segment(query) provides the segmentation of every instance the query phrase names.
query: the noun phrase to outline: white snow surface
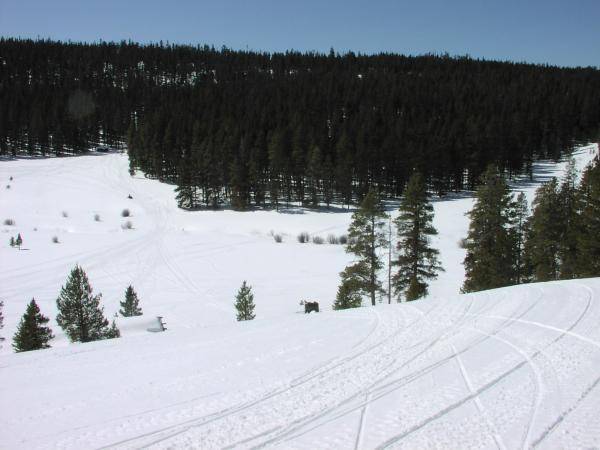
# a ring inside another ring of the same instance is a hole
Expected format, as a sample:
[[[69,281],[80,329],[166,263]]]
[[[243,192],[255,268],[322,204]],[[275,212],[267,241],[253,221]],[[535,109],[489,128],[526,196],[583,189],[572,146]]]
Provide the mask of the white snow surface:
[[[0,160],[0,180],[11,187],[0,191],[0,220],[13,219],[15,226],[0,225],[0,299],[4,300],[5,326],[0,335],[7,338],[0,351],[0,448],[296,448],[300,449],[373,448],[590,448],[600,446],[600,422],[597,417],[600,394],[600,279],[531,284],[459,296],[464,274],[459,240],[466,236],[472,199],[468,194],[434,201],[438,234],[434,241],[446,271],[431,285],[429,298],[407,304],[382,305],[338,312],[330,311],[343,266],[351,259],[339,245],[298,244],[295,236],[302,230],[326,238],[328,233],[344,234],[352,211],[317,212],[295,207],[274,211],[183,211],[176,208],[172,186],[128,174],[126,155],[110,154],[64,158]],[[117,319],[123,338],[84,344],[70,344],[55,322],[57,293],[76,262],[86,270],[95,292],[102,292],[106,315],[114,315],[129,283],[138,291],[144,316]],[[11,354],[10,341],[28,301],[34,296],[57,336],[49,350]],[[257,320],[235,323],[234,296],[244,278],[254,287]],[[534,180],[515,181],[514,187],[531,197],[539,183],[563,172],[565,163],[547,163],[536,163]],[[574,156],[580,170],[598,153],[595,145],[579,149]],[[300,299],[319,300],[322,313],[301,315]],[[164,316],[168,330],[163,333],[147,333],[157,315]],[[23,235],[23,250],[8,247],[9,236]],[[275,243],[270,231],[283,234],[284,243]],[[120,226],[129,219],[134,228],[126,231]],[[132,217],[120,216],[127,207]]]

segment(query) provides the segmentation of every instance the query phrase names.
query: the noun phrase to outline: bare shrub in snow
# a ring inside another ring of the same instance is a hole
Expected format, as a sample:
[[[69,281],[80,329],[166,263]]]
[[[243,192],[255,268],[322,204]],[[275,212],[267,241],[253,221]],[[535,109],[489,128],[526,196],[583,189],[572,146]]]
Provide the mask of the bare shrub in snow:
[[[274,234],[273,237],[276,243],[282,243],[283,241],[282,235],[277,233],[278,234]]]
[[[10,185],[6,185],[6,189],[10,189],[12,187]]]
[[[57,236],[53,236],[52,238],[52,242],[57,244],[58,242],[59,244],[59,240]]]
[[[320,245],[324,243],[324,239],[322,237],[318,236],[314,236],[312,239],[312,242],[315,244]]]
[[[95,214],[94,217],[94,221],[99,222],[100,222],[101,219],[99,214]]]
[[[3,223],[5,224],[3,225],[9,226],[13,226],[15,225],[15,221],[12,219],[5,219]]]
[[[127,221],[121,225],[122,229],[127,230],[132,229],[133,227],[133,225],[131,221]]]
[[[339,238],[337,237],[333,234],[329,234],[327,238],[328,243],[332,245],[338,245],[340,242]]]
[[[62,211],[62,217],[67,218],[68,216],[68,212],[66,211]]]
[[[340,235],[338,239],[339,240],[339,244],[344,245],[346,245],[348,241],[348,239],[347,235]]]
[[[309,242],[310,238],[309,234],[306,232],[301,232],[297,237],[298,242],[301,243],[305,243]]]
[[[129,209],[123,209],[121,213],[121,216],[124,217],[130,217],[131,215],[131,213]]]

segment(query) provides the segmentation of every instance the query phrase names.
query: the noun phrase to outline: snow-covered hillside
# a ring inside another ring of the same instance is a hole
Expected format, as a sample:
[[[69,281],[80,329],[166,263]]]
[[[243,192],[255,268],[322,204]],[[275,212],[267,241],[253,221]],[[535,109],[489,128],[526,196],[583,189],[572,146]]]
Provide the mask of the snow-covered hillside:
[[[7,338],[0,352],[0,448],[175,447],[273,446],[281,448],[474,447],[587,447],[600,445],[600,428],[594,415],[600,396],[600,331],[599,280],[537,284],[462,296],[457,295],[463,279],[461,239],[466,236],[471,197],[464,195],[435,200],[436,245],[446,271],[430,286],[431,298],[418,302],[340,312],[328,311],[336,293],[340,272],[350,258],[339,245],[298,244],[296,237],[302,230],[321,237],[345,234],[352,211],[318,212],[292,207],[277,212],[183,211],[176,208],[172,186],[128,174],[126,155],[111,154],[63,158],[0,161],[0,180],[11,187],[0,191],[0,222],[11,218],[15,225],[0,225],[0,299],[4,300],[5,327],[0,334]],[[138,291],[145,316],[118,320],[123,339],[85,344],[69,344],[54,321],[58,291],[76,262],[85,269],[96,292],[102,292],[106,315],[114,315],[129,283]],[[57,336],[49,350],[10,355],[10,340],[28,301],[34,296]],[[249,323],[235,323],[234,295],[244,279],[254,287],[257,319]],[[539,163],[533,180],[514,183],[531,197],[539,183],[562,173],[565,164]],[[324,313],[307,316],[299,313],[301,299],[319,300]],[[157,334],[145,332],[158,315],[164,316],[169,331]],[[575,153],[580,169],[598,152],[594,145]],[[24,240],[22,251],[9,247],[8,240],[19,232]],[[271,233],[282,233],[283,243],[275,243]],[[121,217],[123,209],[130,209],[132,217]],[[122,228],[130,220],[133,229]]]
[[[291,314],[276,320],[259,320],[239,324],[172,331],[3,357],[0,371],[2,448],[226,448],[389,448],[588,448],[600,446],[600,428],[597,415],[600,398],[600,279],[518,286],[470,295],[308,316]]]

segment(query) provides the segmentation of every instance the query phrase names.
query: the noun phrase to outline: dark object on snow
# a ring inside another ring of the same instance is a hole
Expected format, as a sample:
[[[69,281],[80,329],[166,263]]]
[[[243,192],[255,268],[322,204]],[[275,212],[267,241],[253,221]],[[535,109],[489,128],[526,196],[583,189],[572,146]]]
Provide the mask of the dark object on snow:
[[[318,302],[310,302],[306,301],[304,304],[305,309],[305,313],[310,313],[314,311],[315,312],[319,312],[319,306]]]
[[[128,196],[128,199],[133,199],[133,198],[130,193]]]

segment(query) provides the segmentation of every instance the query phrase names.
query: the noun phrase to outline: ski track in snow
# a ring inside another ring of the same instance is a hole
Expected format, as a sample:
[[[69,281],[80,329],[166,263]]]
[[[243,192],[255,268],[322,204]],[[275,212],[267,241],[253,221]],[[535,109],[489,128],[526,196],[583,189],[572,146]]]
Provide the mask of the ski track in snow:
[[[247,448],[337,449],[406,448],[592,448],[600,446],[597,406],[600,401],[600,279],[533,284],[456,296],[461,274],[453,264],[463,258],[456,242],[467,230],[446,231],[443,224],[456,225],[473,202],[468,198],[434,202],[444,265],[450,270],[432,285],[432,297],[406,305],[381,305],[340,312],[327,311],[337,285],[337,274],[349,259],[340,246],[297,244],[294,235],[303,230],[312,235],[345,231],[351,213],[279,214],[273,211],[244,213],[202,211],[191,213],[176,210],[173,199],[173,187],[127,174],[126,158],[120,155],[0,162],[0,178],[15,177],[11,189],[0,198],[2,215],[16,218],[16,227],[3,227],[2,240],[21,231],[28,251],[19,252],[1,243],[0,298],[5,299],[5,336],[11,336],[27,301],[34,295],[44,314],[55,317],[55,300],[68,272],[77,261],[85,268],[109,315],[116,311],[123,292],[130,282],[140,294],[145,316],[118,320],[123,339],[70,346],[54,322],[50,322],[57,337],[51,350],[10,355],[6,340],[0,354],[0,448],[20,449]],[[232,298],[244,277],[255,287],[258,319],[249,323],[235,324]],[[298,315],[297,301],[305,298],[321,300],[322,314]],[[157,335],[144,332],[157,314],[166,316],[168,332]],[[588,146],[576,154],[580,169],[597,149]],[[284,244],[274,243],[269,230],[284,234]],[[123,231],[120,224],[130,218],[135,229]],[[124,207],[133,210],[132,218],[119,217]],[[536,183],[523,187],[531,199]],[[61,244],[50,244],[52,235],[59,235]],[[103,217],[100,223],[91,220],[96,211]]]

